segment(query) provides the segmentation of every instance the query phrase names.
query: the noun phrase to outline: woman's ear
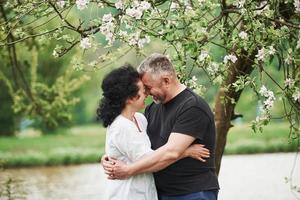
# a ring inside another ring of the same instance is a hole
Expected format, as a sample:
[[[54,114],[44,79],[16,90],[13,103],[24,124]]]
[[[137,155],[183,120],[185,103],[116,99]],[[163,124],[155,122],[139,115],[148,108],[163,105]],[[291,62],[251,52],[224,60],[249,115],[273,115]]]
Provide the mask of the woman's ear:
[[[127,106],[127,104],[131,104],[132,102],[132,98],[128,98],[125,103]]]
[[[130,98],[129,97],[126,101],[126,104],[130,104],[138,98],[139,97],[135,96]]]

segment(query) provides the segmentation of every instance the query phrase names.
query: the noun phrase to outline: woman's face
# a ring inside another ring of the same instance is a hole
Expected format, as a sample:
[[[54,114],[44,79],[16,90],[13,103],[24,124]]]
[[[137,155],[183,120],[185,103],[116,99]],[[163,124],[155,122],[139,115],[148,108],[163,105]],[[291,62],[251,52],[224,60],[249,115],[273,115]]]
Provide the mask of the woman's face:
[[[141,80],[137,82],[137,85],[139,89],[138,94],[134,97],[132,99],[132,105],[138,110],[136,111],[143,109],[145,106],[145,99],[147,96],[145,92],[145,88],[144,85]]]

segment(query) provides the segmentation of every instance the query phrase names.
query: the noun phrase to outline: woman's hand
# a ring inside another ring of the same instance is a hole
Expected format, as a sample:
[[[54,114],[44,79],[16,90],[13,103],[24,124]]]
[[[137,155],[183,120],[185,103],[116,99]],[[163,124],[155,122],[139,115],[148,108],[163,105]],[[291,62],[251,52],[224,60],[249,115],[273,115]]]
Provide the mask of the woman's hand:
[[[112,168],[109,168],[110,172],[108,178],[109,179],[125,179],[133,175],[131,174],[130,170],[130,166],[121,161],[114,159],[110,158],[110,160],[113,164],[114,163]]]
[[[130,176],[131,176],[129,168],[129,166],[124,163],[123,162],[113,158],[109,158],[107,155],[103,155],[101,159],[101,163],[103,168],[106,175],[108,175],[107,179],[124,179],[129,177]]]
[[[206,145],[198,144],[194,144],[192,145],[187,149],[186,150],[184,153],[185,158],[186,157],[189,157],[199,160],[203,162],[206,162],[206,159],[210,157],[210,153],[208,149],[204,147]]]

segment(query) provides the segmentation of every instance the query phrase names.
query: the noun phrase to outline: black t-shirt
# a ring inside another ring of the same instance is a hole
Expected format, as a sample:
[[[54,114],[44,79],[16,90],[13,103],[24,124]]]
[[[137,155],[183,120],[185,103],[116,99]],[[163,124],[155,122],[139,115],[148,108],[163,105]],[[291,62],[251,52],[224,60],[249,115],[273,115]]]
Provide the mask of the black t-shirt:
[[[219,189],[218,181],[215,171],[215,165],[214,161],[215,157],[215,139],[216,135],[215,130],[214,117],[207,103],[200,97],[191,90],[187,88],[165,104],[157,104],[153,103],[148,106],[145,111],[145,115],[148,121],[147,132],[154,150],[162,146],[167,143],[169,137],[172,132],[180,133],[192,136],[196,139],[194,143],[204,144],[210,151],[210,157],[205,163],[188,157],[180,160],[160,171],[154,174],[155,181],[158,192],[167,195],[182,195],[202,191]]]

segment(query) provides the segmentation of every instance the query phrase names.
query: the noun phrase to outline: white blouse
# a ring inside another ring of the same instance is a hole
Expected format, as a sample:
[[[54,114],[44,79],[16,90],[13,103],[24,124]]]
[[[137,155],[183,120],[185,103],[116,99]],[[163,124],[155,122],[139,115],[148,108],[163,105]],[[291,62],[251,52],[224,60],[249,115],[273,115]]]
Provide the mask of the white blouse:
[[[115,158],[128,164],[134,162],[138,160],[143,156],[153,151],[151,148],[151,144],[147,134],[146,135],[147,121],[143,114],[139,113],[135,113],[135,117],[140,128],[142,132],[141,133],[134,123],[120,114],[107,129],[105,150],[107,155],[111,157]],[[107,180],[105,199],[108,200],[157,200],[158,198],[153,176],[151,173],[147,173],[138,175],[122,180]]]

